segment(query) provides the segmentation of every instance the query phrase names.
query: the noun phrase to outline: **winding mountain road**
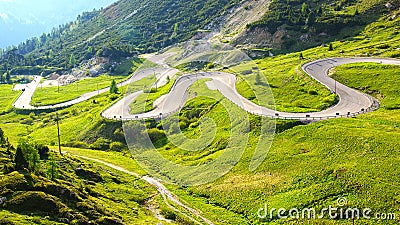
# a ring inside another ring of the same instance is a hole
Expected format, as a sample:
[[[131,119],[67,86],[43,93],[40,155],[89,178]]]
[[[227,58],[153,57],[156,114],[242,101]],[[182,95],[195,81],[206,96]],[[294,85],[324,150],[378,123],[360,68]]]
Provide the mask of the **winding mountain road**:
[[[58,109],[63,108],[77,104],[90,99],[98,95],[105,93],[109,91],[109,87],[98,90],[92,92],[86,93],[75,99],[65,102],[57,104],[52,105],[40,106],[33,106],[30,104],[33,96],[40,83],[43,78],[39,76],[35,76],[33,81],[27,85],[25,89],[19,97],[13,104],[14,107],[18,109],[29,110],[41,110]],[[140,80],[147,77],[157,74],[161,74],[161,76],[157,75],[157,79],[166,80],[166,77],[172,74],[176,74],[176,69],[168,68],[154,68],[142,70],[136,73],[129,79],[118,84],[118,87],[122,87]]]
[[[239,94],[236,89],[237,78],[231,74],[220,72],[200,72],[179,77],[176,81],[170,92],[156,101],[154,110],[144,113],[134,115],[130,114],[130,103],[136,99],[143,91],[131,93],[115,104],[102,112],[102,116],[109,119],[126,120],[137,120],[149,118],[163,118],[175,113],[183,107],[187,99],[189,87],[197,81],[201,79],[211,79],[206,84],[211,88],[217,90],[232,102],[246,111],[253,114],[272,118],[289,119],[294,119],[306,121],[311,121],[328,119],[342,117],[351,117],[378,109],[380,105],[377,99],[348,87],[336,81],[328,76],[329,70],[337,66],[345,64],[364,62],[387,64],[396,65],[400,65],[400,60],[388,58],[329,58],[308,63],[302,66],[303,70],[314,79],[319,82],[338,95],[339,99],[338,103],[332,107],[323,111],[307,113],[294,113],[280,112],[257,105]],[[70,101],[54,105],[42,106],[37,107],[30,105],[32,97],[42,78],[37,76],[32,83],[30,83],[18,99],[14,102],[13,106],[18,109],[34,110],[55,109],[70,106],[87,100],[99,94],[107,92],[108,88],[103,89],[84,94],[78,98]],[[140,71],[133,75],[130,79],[119,84],[119,86],[124,86],[150,76],[156,74],[158,87],[165,85],[167,82],[167,77],[171,78],[176,75],[179,71],[169,67],[164,60],[172,55],[166,54],[163,56],[153,56],[148,59],[162,67],[160,68],[147,69]]]
[[[253,114],[272,118],[289,119],[295,119],[305,121],[311,121],[328,119],[342,117],[351,117],[378,109],[380,105],[377,99],[348,87],[336,81],[328,76],[329,70],[337,66],[346,64],[364,62],[396,65],[400,65],[400,60],[387,58],[329,58],[308,63],[302,66],[302,69],[310,76],[338,95],[339,99],[338,103],[332,107],[324,111],[307,113],[294,113],[280,112],[260,106],[250,101],[239,94],[236,89],[236,77],[231,74],[219,72],[202,72],[181,76],[175,83],[170,92],[155,103],[155,109],[149,112],[133,115],[128,112],[130,111],[129,104],[141,93],[136,93],[129,95],[103,113],[104,117],[112,119],[127,120],[136,120],[150,118],[163,118],[175,113],[184,106],[187,99],[189,87],[197,81],[201,79],[208,79],[212,80],[206,83],[208,86],[218,91],[235,104],[246,111]]]

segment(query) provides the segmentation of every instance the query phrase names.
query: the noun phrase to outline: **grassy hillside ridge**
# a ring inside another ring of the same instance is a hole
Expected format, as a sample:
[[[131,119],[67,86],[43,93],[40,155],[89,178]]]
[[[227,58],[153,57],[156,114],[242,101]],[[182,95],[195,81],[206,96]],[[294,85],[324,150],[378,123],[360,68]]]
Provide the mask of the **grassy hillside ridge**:
[[[145,182],[129,175],[66,155],[61,156],[52,152],[48,160],[40,160],[38,169],[34,171],[30,169],[16,170],[14,159],[17,155],[14,148],[2,144],[0,148],[0,156],[2,163],[0,170],[0,195],[5,198],[0,207],[0,223],[5,224],[86,224],[90,223],[97,224],[143,224],[160,222],[148,208],[150,204],[157,208],[164,204],[161,199],[155,198],[157,190]],[[48,174],[50,168],[56,172],[57,176],[49,179]],[[151,203],[146,202],[151,199]]]

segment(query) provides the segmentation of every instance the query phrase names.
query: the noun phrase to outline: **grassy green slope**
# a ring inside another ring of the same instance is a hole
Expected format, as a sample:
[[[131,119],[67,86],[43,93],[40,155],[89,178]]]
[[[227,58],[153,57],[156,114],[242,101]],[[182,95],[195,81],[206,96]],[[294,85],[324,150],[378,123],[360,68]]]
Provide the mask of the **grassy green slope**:
[[[157,195],[157,190],[144,181],[137,178],[112,169],[70,156],[55,155],[55,159],[58,165],[59,177],[54,180],[46,179],[45,172],[49,165],[45,162],[41,162],[41,170],[35,174],[24,171],[13,171],[9,153],[4,148],[0,148],[0,158],[2,162],[0,173],[1,196],[8,200],[0,206],[0,224],[86,224],[90,223],[101,224],[155,224],[160,222],[148,208],[149,204],[157,208],[165,205]],[[83,172],[78,173],[74,170],[80,167]],[[146,202],[152,198],[151,204]],[[12,154],[16,153],[12,150]]]
[[[248,149],[242,160],[232,172],[214,183],[195,188],[189,188],[185,193],[202,198],[215,206],[221,206],[247,218],[253,223],[263,223],[257,217],[257,210],[267,204],[275,208],[284,207],[288,209],[295,207],[299,208],[312,207],[319,208],[337,205],[336,200],[342,196],[348,198],[348,207],[371,208],[374,213],[380,212],[397,213],[400,209],[397,188],[399,184],[399,171],[396,166],[399,162],[398,156],[400,144],[397,140],[400,136],[399,124],[400,120],[398,109],[398,67],[366,64],[339,67],[334,77],[348,86],[359,89],[380,99],[383,107],[378,111],[350,119],[342,119],[326,121],[305,126],[298,126],[276,135],[274,142],[267,159],[255,174],[247,172],[252,149]],[[393,20],[386,17],[371,25],[358,37],[343,41],[333,43],[334,50],[330,52],[327,45],[303,51],[303,55],[307,58],[303,62],[325,57],[356,56],[383,56],[394,57],[398,56],[399,35],[396,31],[399,19]],[[302,74],[295,72],[300,64],[299,52],[257,61],[263,69],[273,71],[266,77],[286,82],[290,85],[282,85],[279,90],[275,90],[277,102],[281,101],[294,107],[293,102],[282,100],[293,98],[293,93],[301,93],[304,86],[314,88],[319,92],[325,91],[320,86]],[[348,220],[297,221],[279,220],[275,218],[270,224],[347,224]],[[162,151],[172,159],[182,158],[197,163],[203,161],[192,154],[189,155],[169,146],[168,151]],[[321,103],[321,98],[305,95],[306,100],[313,108]],[[362,224],[396,224],[398,221],[364,220]],[[222,114],[218,107],[211,114]],[[271,84],[280,84],[273,79]],[[291,110],[287,106],[282,109]]]
[[[266,203],[271,207],[278,208],[283,207],[289,209],[295,207],[299,208],[310,207],[320,208],[325,206],[336,205],[335,200],[344,195],[349,201],[348,206],[362,208],[369,207],[375,212],[398,212],[400,208],[398,204],[399,197],[396,188],[399,184],[399,171],[396,166],[400,162],[398,157],[400,146],[398,140],[400,136],[400,118],[398,110],[392,107],[386,107],[396,101],[400,96],[396,90],[398,79],[398,67],[369,65],[351,65],[338,68],[337,76],[346,84],[355,88],[361,87],[369,94],[373,90],[377,97],[385,95],[382,99],[383,108],[375,112],[352,119],[342,119],[326,121],[305,126],[299,126],[276,135],[273,145],[266,160],[255,174],[246,172],[248,164],[244,160],[229,174],[215,183],[190,190],[203,196],[207,196],[218,205],[222,205],[249,218],[256,223],[260,223],[255,212]],[[397,221],[362,221],[368,224],[395,224]],[[332,221],[326,220],[319,223],[328,224],[346,224],[346,221]],[[271,224],[279,224],[288,222],[275,219]],[[248,158],[251,152],[250,148],[243,158]],[[370,76],[379,72],[380,79],[376,80],[376,75]],[[299,221],[305,224],[311,222]],[[313,224],[319,222],[311,220]],[[371,70],[360,70],[366,68]]]
[[[306,75],[300,68],[301,64],[322,58],[333,57],[398,57],[400,53],[398,46],[400,42],[399,23],[399,16],[394,19],[389,15],[386,15],[369,25],[356,36],[338,41],[332,42],[333,50],[330,52],[328,44],[302,51],[304,59],[300,60],[300,52],[291,53],[263,59],[255,60],[259,68],[263,73],[267,79],[274,95],[276,109],[280,111],[297,112],[319,111],[331,106],[336,100],[334,95],[330,93],[327,89]],[[240,80],[237,86],[238,91],[247,98],[256,101],[253,94],[248,88],[247,84]],[[393,14],[399,13],[398,9]],[[239,66],[238,71],[241,71],[240,67],[246,66]]]
[[[65,86],[59,86],[47,87],[41,88],[39,84],[39,87],[33,95],[31,104],[35,106],[50,105],[65,102],[77,98],[83,94],[104,88],[109,87],[113,79],[118,83],[126,79],[126,77],[120,76],[115,76],[104,75],[94,78],[89,78],[79,81],[73,83]]]
[[[374,64],[362,63],[352,64],[341,66],[335,69],[335,72],[333,78],[341,82],[349,84],[353,87],[368,94],[370,94],[377,98],[381,101],[381,106],[385,109],[389,110],[400,109],[400,93],[398,87],[400,87],[400,67],[398,66]]]
[[[20,93],[20,91],[12,91],[12,86],[10,85],[0,85],[0,94],[1,92],[0,101],[0,114],[3,114],[8,112],[12,109],[12,105],[15,100],[16,100]]]

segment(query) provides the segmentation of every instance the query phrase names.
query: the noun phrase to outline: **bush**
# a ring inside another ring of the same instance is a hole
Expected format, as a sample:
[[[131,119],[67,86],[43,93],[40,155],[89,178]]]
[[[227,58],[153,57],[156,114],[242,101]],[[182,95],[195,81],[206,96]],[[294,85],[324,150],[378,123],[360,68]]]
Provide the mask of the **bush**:
[[[111,94],[110,96],[110,100],[113,101],[117,100],[119,97],[119,95],[117,94]]]
[[[77,168],[75,171],[76,174],[80,177],[87,180],[97,182],[102,182],[103,180],[102,175],[101,177],[100,173],[90,170],[81,168]]]
[[[110,150],[115,151],[122,151],[124,148],[125,147],[124,144],[123,144],[119,142],[112,142],[110,145]]]
[[[173,220],[173,221],[176,220],[177,215],[176,215],[175,211],[172,210],[168,208],[163,208],[160,213],[166,218],[164,219]]]
[[[35,146],[38,151],[41,160],[47,160],[49,157],[49,151],[50,151],[49,147],[41,144],[38,144]]]
[[[87,143],[78,141],[71,141],[73,142],[69,142],[63,145],[67,147],[77,148],[81,148],[88,149],[89,147],[89,145]]]
[[[310,90],[308,93],[311,95],[318,95],[318,92],[314,90]]]
[[[100,150],[108,150],[110,149],[110,145],[112,142],[112,141],[102,137],[99,138],[92,144],[90,146],[91,149]]]
[[[55,197],[46,194],[42,192],[23,192],[25,193],[18,194],[11,199],[6,204],[6,208],[18,212],[37,212],[50,213],[57,214],[63,206],[61,205]]]
[[[158,141],[159,140],[165,138],[165,134],[164,131],[160,130],[156,128],[151,128],[153,129],[149,129],[147,132],[152,142]]]

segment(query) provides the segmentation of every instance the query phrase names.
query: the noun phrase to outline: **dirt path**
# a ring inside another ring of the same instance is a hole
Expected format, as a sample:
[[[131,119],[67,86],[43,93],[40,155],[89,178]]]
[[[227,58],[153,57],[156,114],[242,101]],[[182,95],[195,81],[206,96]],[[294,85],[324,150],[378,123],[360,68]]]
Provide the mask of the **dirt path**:
[[[138,174],[125,169],[116,165],[109,163],[103,161],[98,159],[83,156],[75,155],[73,156],[79,157],[86,160],[93,161],[111,168],[116,170],[142,179],[153,186],[157,188],[158,192],[163,196],[164,201],[170,208],[184,216],[195,222],[199,224],[203,224],[205,223],[210,225],[214,225],[214,223],[202,216],[200,212],[195,209],[188,206],[180,201],[177,196],[176,196],[170,191],[158,180],[154,178],[147,176],[142,176]],[[186,214],[168,203],[168,200],[179,206],[183,208],[194,215],[199,218],[203,222],[200,222],[194,218]]]

